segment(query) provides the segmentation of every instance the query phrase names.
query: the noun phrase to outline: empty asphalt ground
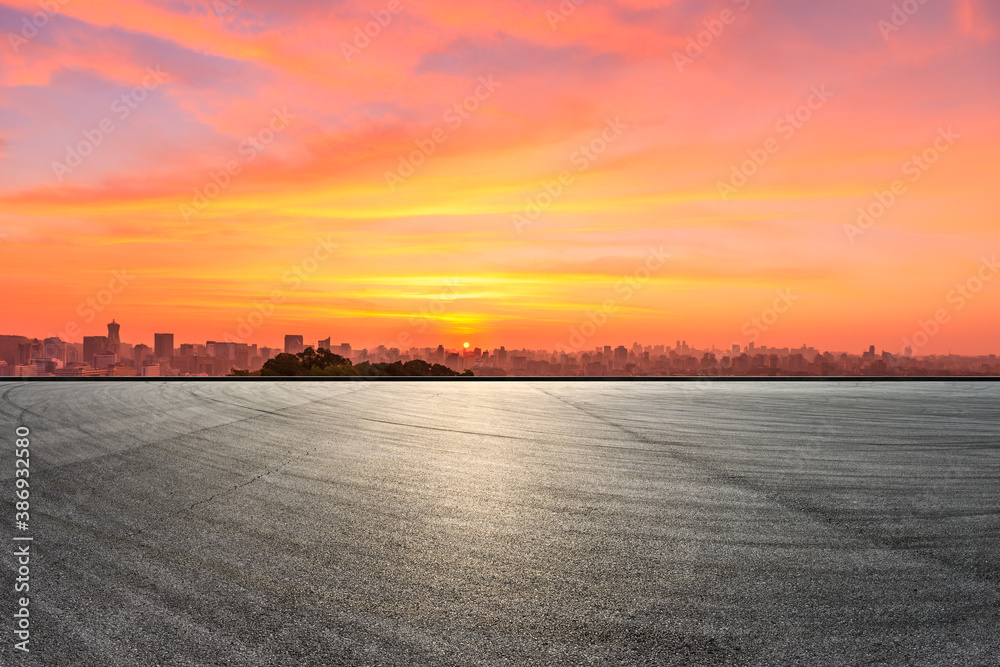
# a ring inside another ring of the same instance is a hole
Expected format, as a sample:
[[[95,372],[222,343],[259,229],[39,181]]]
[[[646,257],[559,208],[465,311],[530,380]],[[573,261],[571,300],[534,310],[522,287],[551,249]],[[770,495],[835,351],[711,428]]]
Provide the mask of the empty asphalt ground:
[[[27,659],[13,650],[14,550],[0,549],[5,630],[0,663],[45,665],[830,664],[996,665],[1000,658],[1000,384],[922,383],[303,383],[32,383],[0,385],[4,533],[9,545],[13,527],[14,429],[21,424],[31,429],[31,654]]]

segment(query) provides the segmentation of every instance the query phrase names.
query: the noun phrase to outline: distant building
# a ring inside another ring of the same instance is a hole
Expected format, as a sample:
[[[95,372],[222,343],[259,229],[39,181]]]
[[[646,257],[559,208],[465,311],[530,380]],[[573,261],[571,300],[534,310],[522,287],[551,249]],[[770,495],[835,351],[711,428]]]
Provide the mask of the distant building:
[[[30,341],[27,337],[22,336],[4,335],[0,335],[0,361],[5,361],[11,369],[20,362],[18,355],[19,351],[21,345]]]
[[[284,352],[287,354],[298,354],[304,351],[305,348],[304,343],[304,336],[300,335],[286,335],[284,341]]]
[[[235,359],[237,355],[237,343],[231,342],[226,342],[208,341],[206,344],[206,352],[208,356],[217,357],[223,357]]]
[[[138,344],[133,349],[133,359],[136,366],[140,367],[148,360],[152,358],[153,350],[148,346],[144,344]]]
[[[174,347],[174,334],[170,333],[158,333],[154,335],[154,358],[161,363],[165,363],[167,367],[173,367]]]
[[[107,369],[113,366],[117,363],[117,355],[107,352],[95,354],[92,364],[95,369]]]
[[[331,337],[323,340],[318,341],[317,349],[322,349],[331,350]]]
[[[64,369],[57,369],[54,374],[58,377],[90,377],[107,376],[107,370],[97,370],[88,364],[76,363],[67,365]]]
[[[84,363],[92,365],[96,368],[95,359],[97,355],[108,353],[108,338],[105,336],[89,336],[83,338],[83,359]]]
[[[107,351],[116,355],[120,355],[121,351],[120,330],[120,325],[113,320],[112,322],[107,325],[108,329],[107,344]]]
[[[47,358],[54,358],[60,360],[65,364],[69,361],[68,356],[68,345],[57,337],[50,337],[43,340],[43,356]]]

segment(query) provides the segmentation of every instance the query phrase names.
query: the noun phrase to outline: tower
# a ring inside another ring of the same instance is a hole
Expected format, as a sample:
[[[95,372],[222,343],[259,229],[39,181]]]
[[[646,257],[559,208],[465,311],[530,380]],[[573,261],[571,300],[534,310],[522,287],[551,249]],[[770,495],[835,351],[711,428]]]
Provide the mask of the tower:
[[[120,326],[114,319],[108,326],[108,332],[107,341],[108,352],[117,356],[120,354]]]

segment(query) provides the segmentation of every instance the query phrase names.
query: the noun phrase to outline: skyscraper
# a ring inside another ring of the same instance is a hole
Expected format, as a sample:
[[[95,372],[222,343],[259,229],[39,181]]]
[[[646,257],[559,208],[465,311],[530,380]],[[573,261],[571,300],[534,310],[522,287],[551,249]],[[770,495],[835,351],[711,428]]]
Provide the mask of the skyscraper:
[[[300,335],[286,335],[285,337],[284,350],[286,354],[298,354],[304,351],[304,336]]]
[[[146,360],[148,360],[153,352],[150,347],[144,344],[138,344],[133,349],[133,356],[135,364],[137,367],[141,368]]]
[[[158,333],[154,335],[154,356],[156,360],[166,363],[168,367],[172,367],[173,363],[174,347],[174,335],[170,333]]]
[[[20,363],[18,353],[20,345],[28,342],[29,339],[23,336],[7,335],[0,335],[0,361],[5,361],[12,368]]]
[[[120,355],[120,325],[113,320],[112,323],[108,324],[108,336],[107,351],[112,354],[116,355]]]
[[[614,351],[614,367],[617,369],[624,369],[627,363],[628,355],[628,350],[623,346],[619,346]]]
[[[83,359],[86,364],[94,365],[96,355],[108,352],[108,338],[104,336],[86,336],[83,340]]]
[[[331,338],[326,338],[328,339],[318,341],[318,349],[322,349],[331,350]]]

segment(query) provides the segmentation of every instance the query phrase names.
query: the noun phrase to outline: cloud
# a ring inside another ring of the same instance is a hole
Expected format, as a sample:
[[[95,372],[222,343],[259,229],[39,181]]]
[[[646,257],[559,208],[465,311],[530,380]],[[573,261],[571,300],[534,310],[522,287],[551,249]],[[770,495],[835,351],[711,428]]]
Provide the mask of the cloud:
[[[147,301],[171,295],[170,279],[189,274],[192,313],[216,313],[224,328],[234,319],[233,298],[212,301],[211,279],[229,274],[241,296],[267,292],[275,258],[295,263],[320,234],[335,232],[352,252],[327,269],[321,291],[357,275],[405,280],[447,267],[477,281],[483,293],[500,293],[524,274],[534,281],[522,315],[483,298],[476,317],[496,315],[531,337],[533,320],[556,321],[569,304],[588,304],[611,274],[624,273],[645,244],[677,244],[676,273],[644,294],[643,308],[674,314],[680,303],[717,322],[741,296],[741,283],[789,282],[829,297],[829,312],[845,326],[860,325],[850,305],[859,284],[884,284],[884,303],[911,302],[947,283],[959,258],[971,245],[1000,246],[992,214],[1000,134],[994,118],[1000,90],[982,85],[997,73],[997,4],[982,0],[929,3],[886,43],[875,26],[880,16],[870,2],[806,3],[787,0],[755,1],[719,34],[701,35],[731,2],[627,0],[582,3],[554,27],[545,15],[558,1],[403,0],[402,11],[376,30],[368,24],[387,3],[245,0],[219,15],[216,0],[104,0],[100,3],[71,2],[17,54],[0,43],[0,203],[33,234],[24,258],[50,257],[44,277],[31,261],[11,268],[38,283],[32,299],[10,306],[46,322],[33,303],[62,304],[71,311],[79,301],[58,291],[80,275],[99,275],[128,256],[140,256],[152,276]],[[901,176],[903,164],[925,150],[940,126],[952,126],[967,138],[941,159],[867,235],[865,250],[836,246],[857,208]],[[171,79],[128,114],[64,183],[55,182],[52,167],[109,113],[110,105],[158,65]],[[178,209],[233,159],[241,171],[193,224],[180,227]],[[717,186],[776,136],[780,145],[729,201],[720,201]],[[836,96],[787,137],[775,127],[823,84]],[[240,147],[262,135],[275,108],[288,109],[296,119],[249,162]],[[503,86],[455,125],[444,115],[474,92],[479,77],[492,75]],[[34,0],[4,0],[0,23],[15,26],[39,7]],[[522,236],[510,220],[542,194],[554,197]],[[416,154],[419,164],[401,187],[388,190],[385,175]],[[339,47],[367,28],[373,35],[349,63]],[[603,143],[600,130],[615,117],[629,126],[619,140]],[[701,51],[681,73],[673,57],[700,37]],[[888,304],[878,316],[886,327],[901,311]],[[290,319],[307,319],[315,311],[290,309]],[[882,274],[887,264],[899,273],[888,285]]]

